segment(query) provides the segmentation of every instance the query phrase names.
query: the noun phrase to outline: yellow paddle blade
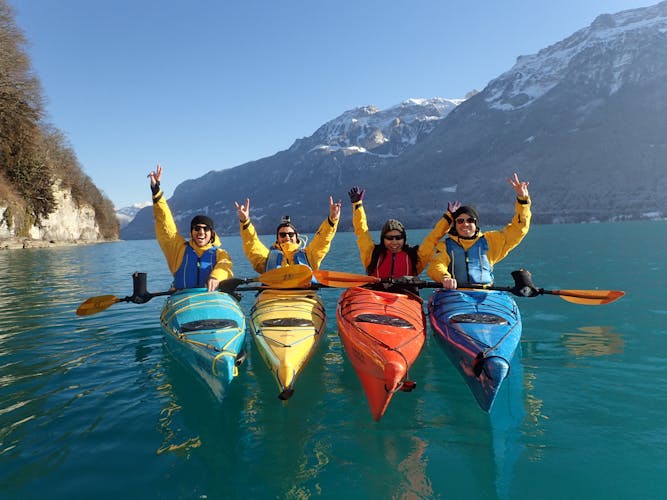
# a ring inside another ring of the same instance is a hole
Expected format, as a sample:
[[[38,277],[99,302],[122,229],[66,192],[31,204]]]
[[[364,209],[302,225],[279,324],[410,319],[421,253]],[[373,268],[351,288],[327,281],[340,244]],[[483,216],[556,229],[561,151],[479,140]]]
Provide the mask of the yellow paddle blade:
[[[367,284],[371,284],[380,282],[380,278],[366,275],[348,273],[326,270],[317,270],[313,272],[313,274],[316,280],[320,283],[326,286],[347,288],[348,287],[362,286]]]
[[[625,295],[625,292],[613,290],[544,290],[543,293],[557,295],[569,302],[586,305],[596,305],[607,304],[615,301]]]
[[[282,289],[297,288],[309,288],[312,277],[312,271],[307,265],[297,264],[273,269],[262,274],[253,280],[264,284],[270,287]]]
[[[85,316],[95,314],[104,310],[116,303],[122,300],[113,295],[104,295],[102,296],[92,297],[83,302],[76,311],[77,316]]]

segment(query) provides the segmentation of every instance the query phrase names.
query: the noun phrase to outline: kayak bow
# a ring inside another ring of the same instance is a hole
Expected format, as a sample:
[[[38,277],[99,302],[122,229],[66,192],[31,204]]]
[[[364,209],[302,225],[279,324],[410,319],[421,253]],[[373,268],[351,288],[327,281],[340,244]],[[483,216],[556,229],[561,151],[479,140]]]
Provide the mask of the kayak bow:
[[[440,342],[451,361],[468,385],[479,405],[485,411],[490,411],[497,393],[509,371],[511,362],[520,340],[522,329],[521,317],[517,305],[510,295],[501,291],[479,291],[445,290],[437,290],[431,297],[428,306],[430,321],[436,337]]]
[[[412,390],[416,384],[408,379],[409,370],[421,351],[426,337],[425,317],[422,306],[423,302],[417,295],[385,292],[364,288],[354,287],[346,290],[338,300],[337,317],[339,334],[348,357],[362,385],[373,419],[378,422],[384,414],[394,394],[399,390],[408,391]]]

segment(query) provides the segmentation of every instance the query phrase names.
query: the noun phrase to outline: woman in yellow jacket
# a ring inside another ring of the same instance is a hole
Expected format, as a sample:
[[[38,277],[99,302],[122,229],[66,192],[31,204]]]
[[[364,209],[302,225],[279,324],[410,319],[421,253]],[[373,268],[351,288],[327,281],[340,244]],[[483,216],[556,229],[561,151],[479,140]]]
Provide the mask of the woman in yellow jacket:
[[[528,182],[520,181],[515,172],[513,178],[507,179],[517,194],[515,213],[511,222],[501,230],[481,232],[479,226],[479,219],[476,209],[471,206],[461,206],[453,215],[454,224],[450,230],[448,237],[437,245],[427,272],[429,277],[442,284],[444,289],[452,289],[469,284],[493,284],[493,266],[507,256],[522,240],[529,230],[531,217],[530,206],[531,202],[528,190]]]
[[[380,243],[376,244],[370,234],[363,204],[364,190],[355,185],[349,192],[350,199],[353,211],[353,225],[361,261],[368,275],[383,278],[399,278],[409,276],[418,276],[427,266],[435,245],[447,232],[450,228],[452,223],[452,213],[461,205],[457,202],[448,204],[448,210],[418,246],[414,246],[407,244],[407,235],[404,225],[396,219],[389,219],[381,228]]]
[[[336,232],[340,216],[341,202],[334,203],[330,195],[329,200],[329,216],[320,226],[310,243],[298,233],[288,216],[284,217],[276,230],[276,241],[269,249],[260,241],[254,226],[250,220],[250,202],[248,198],[243,205],[235,202],[240,224],[240,234],[242,239],[244,252],[256,272],[262,273],[275,268],[297,264],[304,264],[316,271],[330,248],[331,242]]]
[[[156,237],[167,261],[170,271],[174,278],[173,286],[177,289],[200,287],[207,288],[209,292],[216,290],[220,281],[233,277],[231,257],[221,246],[221,242],[214,230],[213,220],[204,215],[197,215],[191,220],[190,229],[190,238],[188,242],[179,234],[170,209],[160,187],[160,181],[162,173],[162,167],[158,164],[156,170],[149,173],[152,195]]]

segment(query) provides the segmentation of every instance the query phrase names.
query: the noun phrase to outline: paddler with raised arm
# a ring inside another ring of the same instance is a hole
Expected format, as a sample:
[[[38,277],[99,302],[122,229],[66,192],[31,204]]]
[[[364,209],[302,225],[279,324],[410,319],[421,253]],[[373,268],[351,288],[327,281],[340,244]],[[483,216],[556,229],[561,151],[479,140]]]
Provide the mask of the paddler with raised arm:
[[[235,203],[240,225],[240,234],[242,239],[244,252],[256,272],[263,273],[272,269],[297,264],[306,265],[312,269],[317,270],[330,248],[331,243],[336,232],[340,216],[341,201],[335,203],[330,195],[329,200],[329,214],[319,227],[311,242],[307,243],[307,238],[299,234],[288,216],[283,217],[276,229],[276,241],[268,249],[260,240],[250,218],[250,201],[248,197],[243,204]]]
[[[231,257],[221,246],[221,243],[214,229],[214,221],[209,217],[202,214],[194,216],[190,224],[190,240],[186,241],[184,237],[179,234],[172,214],[160,186],[162,167],[158,164],[155,171],[149,173],[152,196],[156,237],[166,259],[170,271],[174,278],[173,287],[179,289],[201,287],[205,288],[209,291],[215,291],[220,281],[233,277]]]
[[[457,202],[450,202],[446,211],[419,245],[408,245],[407,240],[407,233],[403,224],[398,219],[388,219],[382,227],[379,244],[374,242],[369,230],[363,202],[365,190],[355,185],[348,193],[352,204],[354,232],[357,238],[357,244],[361,261],[368,275],[386,279],[398,279],[408,277],[417,277],[427,266],[435,246],[450,228],[453,220],[452,213],[461,205]],[[398,285],[399,288],[415,291],[412,287]]]
[[[478,213],[473,206],[461,206],[453,214],[454,223],[446,239],[438,244],[431,260],[427,273],[429,277],[442,284],[444,289],[452,289],[469,284],[492,285],[494,280],[493,266],[507,256],[523,239],[529,231],[531,216],[531,201],[528,190],[528,182],[520,180],[515,172],[508,181],[516,193],[515,213],[511,221],[503,229],[485,232],[480,230]]]

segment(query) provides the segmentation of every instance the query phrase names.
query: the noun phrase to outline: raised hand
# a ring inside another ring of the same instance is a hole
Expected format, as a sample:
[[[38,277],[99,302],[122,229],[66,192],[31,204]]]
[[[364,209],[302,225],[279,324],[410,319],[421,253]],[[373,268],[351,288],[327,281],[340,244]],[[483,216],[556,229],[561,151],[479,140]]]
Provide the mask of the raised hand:
[[[160,181],[162,173],[162,168],[160,164],[157,164],[156,170],[149,173],[148,176],[150,180],[151,191],[154,196],[159,192],[160,188]]]
[[[528,198],[529,196],[528,188],[529,182],[525,181],[520,181],[518,177],[517,173],[514,173],[512,178],[508,179],[508,181],[515,191],[518,197],[524,198]]]
[[[249,206],[250,202],[249,203],[249,198],[246,198],[245,203],[241,204],[235,201],[235,205],[239,219],[240,223],[245,223],[249,218],[249,210],[250,210]]]
[[[342,203],[340,199],[338,202],[334,203],[332,196],[329,196],[329,219],[333,222],[337,221],[340,216],[341,207]]]
[[[355,185],[348,193],[350,200],[352,203],[356,203],[362,200],[363,200],[364,195],[365,193],[365,189],[360,189],[360,187]]]
[[[458,201],[449,201],[447,206],[447,210],[452,214],[457,211],[460,207],[462,202]]]

